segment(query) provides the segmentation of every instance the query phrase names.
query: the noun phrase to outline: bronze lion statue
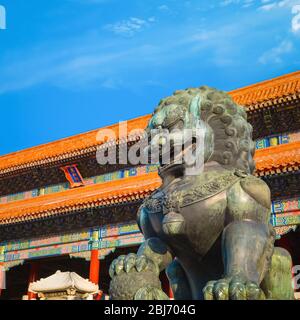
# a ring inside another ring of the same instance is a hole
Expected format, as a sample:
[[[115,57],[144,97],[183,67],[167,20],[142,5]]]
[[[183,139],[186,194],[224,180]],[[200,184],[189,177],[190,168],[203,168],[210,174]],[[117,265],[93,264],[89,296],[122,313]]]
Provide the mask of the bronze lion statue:
[[[139,210],[137,220],[145,239],[137,253],[118,257],[110,267],[110,275],[112,279],[110,286],[110,299],[169,299],[162,290],[158,275],[164,270],[166,271],[175,299],[220,300],[293,299],[291,267],[291,257],[285,249],[274,247],[275,231],[270,223],[271,203],[269,187],[260,179],[252,175],[256,165],[253,160],[255,145],[252,139],[252,126],[248,123],[245,110],[234,102],[226,92],[203,86],[203,87],[177,91],[171,96],[161,100],[150,121],[147,130],[158,132],[165,129],[177,133],[169,135],[169,139],[177,138],[187,129],[193,130],[200,125],[203,130],[203,150],[199,151],[204,161],[194,174],[186,174],[191,165],[184,161],[178,162],[173,149],[178,147],[174,141],[170,141],[171,162],[164,164],[161,160],[163,155],[161,150],[159,173],[162,180],[162,186],[146,199]],[[152,135],[149,144],[162,150],[166,140]],[[196,139],[192,139],[191,149],[197,157]]]

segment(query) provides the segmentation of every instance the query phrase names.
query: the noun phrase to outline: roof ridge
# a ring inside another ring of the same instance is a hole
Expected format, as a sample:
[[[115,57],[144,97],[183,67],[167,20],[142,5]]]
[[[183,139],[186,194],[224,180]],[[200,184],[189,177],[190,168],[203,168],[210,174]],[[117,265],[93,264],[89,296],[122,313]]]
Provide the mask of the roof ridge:
[[[77,134],[72,135],[64,138],[59,138],[61,139],[51,141],[34,146],[22,149],[17,151],[2,155],[0,155],[0,162],[2,158],[5,158],[10,156],[14,156],[24,152],[25,151],[29,151],[37,149],[39,149],[42,147],[47,147],[60,142],[69,141],[70,139],[77,138],[91,134],[93,134],[97,132],[102,129],[106,129],[115,128],[118,124],[119,123],[114,123],[110,125],[106,125],[102,127],[94,129],[84,132]],[[125,121],[129,122],[133,122],[137,121],[146,117],[148,117],[148,115],[142,115]]]
[[[239,88],[229,91],[229,94],[235,95],[236,94],[242,94],[243,91],[254,90],[257,88],[262,88],[269,87],[269,85],[275,82],[277,82],[279,84],[284,83],[288,80],[300,80],[300,70],[298,71],[297,71],[286,74],[281,75],[274,78],[268,79],[258,82],[254,84],[247,85],[241,88]]]

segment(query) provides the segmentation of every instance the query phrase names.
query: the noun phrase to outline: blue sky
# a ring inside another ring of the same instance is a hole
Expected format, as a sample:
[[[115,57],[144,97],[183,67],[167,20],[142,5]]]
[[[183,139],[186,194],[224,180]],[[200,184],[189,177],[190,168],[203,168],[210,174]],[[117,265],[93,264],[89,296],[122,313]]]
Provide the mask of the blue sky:
[[[236,88],[300,69],[300,0],[225,0],[215,1],[189,0],[0,0],[6,11],[7,30],[0,30],[0,106],[1,110],[0,143],[0,155],[72,135],[131,118],[150,113],[162,97],[169,95],[175,90],[204,84],[227,90]]]

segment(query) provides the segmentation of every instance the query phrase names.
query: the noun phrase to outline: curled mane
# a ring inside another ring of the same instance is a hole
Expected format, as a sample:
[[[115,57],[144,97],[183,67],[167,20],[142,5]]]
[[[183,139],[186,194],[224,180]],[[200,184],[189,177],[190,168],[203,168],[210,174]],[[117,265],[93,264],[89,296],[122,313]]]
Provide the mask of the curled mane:
[[[155,110],[152,118],[149,123],[149,127],[156,127],[155,123],[159,117],[159,114],[163,113],[169,118],[182,117],[185,112],[191,112],[191,105],[193,105],[193,111],[197,118],[207,123],[213,132],[214,149],[208,161],[216,161],[226,168],[235,168],[250,173],[254,172],[255,166],[253,158],[255,150],[255,145],[252,139],[252,126],[247,121],[247,116],[245,110],[234,102],[229,94],[224,91],[217,90],[206,86],[201,87],[175,91],[173,95],[160,101],[158,106]]]

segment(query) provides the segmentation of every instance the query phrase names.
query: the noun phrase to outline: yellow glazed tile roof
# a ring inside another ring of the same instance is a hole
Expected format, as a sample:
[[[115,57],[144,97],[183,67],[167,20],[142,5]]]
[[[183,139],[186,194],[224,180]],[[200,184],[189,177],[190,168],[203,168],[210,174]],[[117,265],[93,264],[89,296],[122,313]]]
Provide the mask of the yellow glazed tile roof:
[[[13,202],[5,204],[0,204],[0,224],[5,224],[19,222],[52,216],[59,214],[76,211],[91,207],[103,207],[115,204],[119,204],[133,201],[143,199],[150,194],[161,185],[161,180],[157,173],[151,173],[140,176],[126,178],[119,181],[113,181],[104,183],[81,187],[30,199]]]
[[[232,91],[230,93],[233,99],[239,104],[245,106],[255,105],[262,102],[276,99],[285,97],[291,95],[300,94],[300,71],[288,74],[269,80],[265,81]]]
[[[300,166],[300,141],[280,145],[258,150],[257,149],[255,155],[256,169],[256,173],[261,176],[263,175],[274,174],[289,171],[294,171],[299,170]]]

